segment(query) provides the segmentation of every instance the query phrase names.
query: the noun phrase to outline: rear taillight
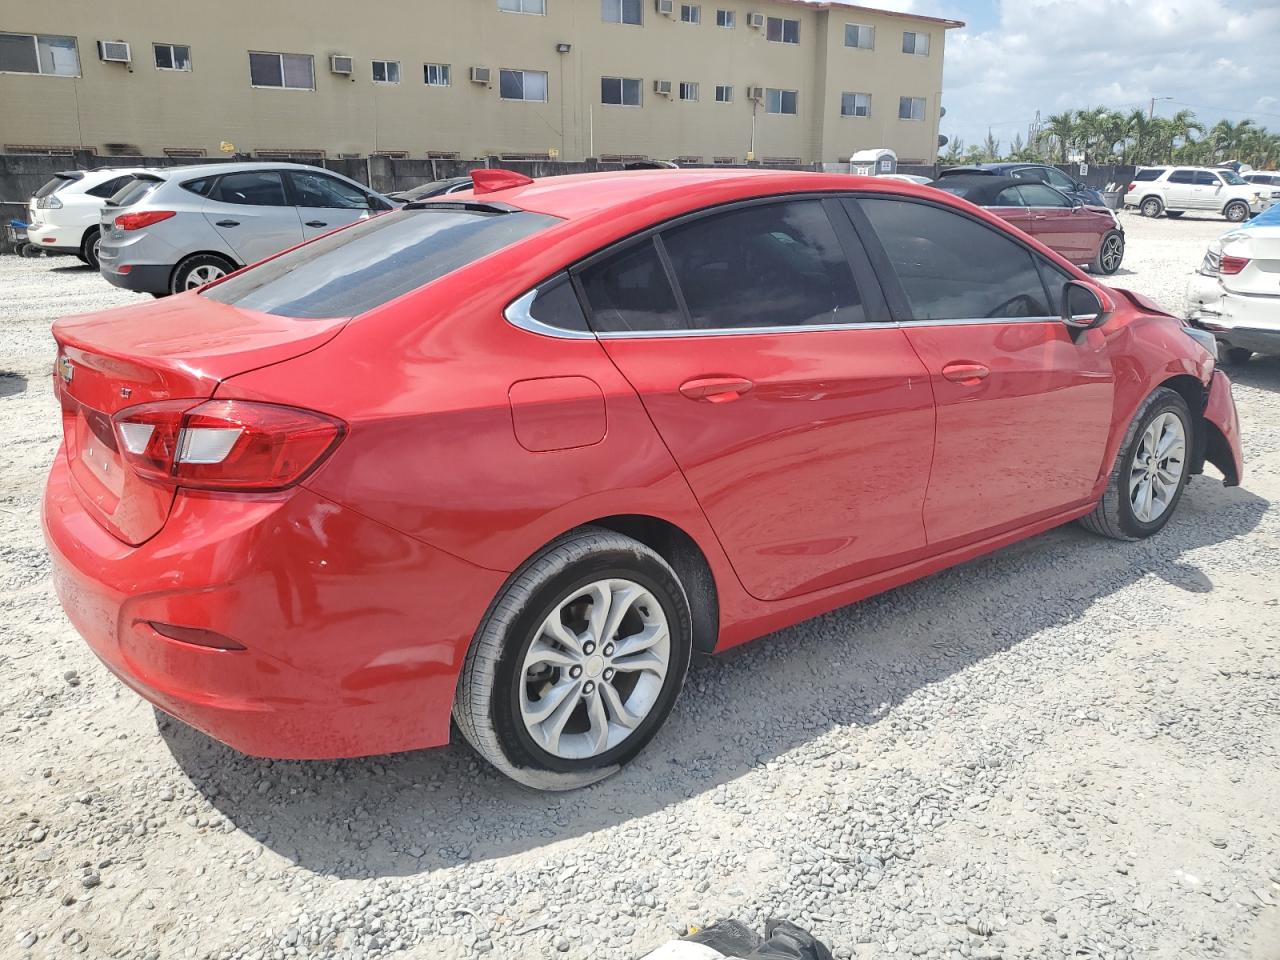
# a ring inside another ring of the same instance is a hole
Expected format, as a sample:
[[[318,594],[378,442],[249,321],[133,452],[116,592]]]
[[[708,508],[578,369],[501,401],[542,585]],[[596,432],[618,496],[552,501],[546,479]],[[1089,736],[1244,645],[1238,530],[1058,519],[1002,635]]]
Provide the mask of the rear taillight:
[[[1220,273],[1226,275],[1232,275],[1239,274],[1250,262],[1249,258],[1237,257],[1223,254],[1220,259],[1219,264]]]
[[[139,475],[154,481],[184,487],[220,490],[259,491],[277,490],[295,484],[316,467],[345,434],[344,422],[309,410],[241,400],[172,400],[126,408],[113,417],[122,456]]]
[[[1127,187],[1126,192],[1132,192],[1137,186],[1136,182],[1130,182]]]
[[[125,231],[140,229],[176,216],[176,211],[144,211],[140,212],[123,214],[115,218],[114,225],[118,228]]]
[[[36,205],[37,209],[61,209],[63,205],[62,201],[54,195],[48,195],[37,200]]]

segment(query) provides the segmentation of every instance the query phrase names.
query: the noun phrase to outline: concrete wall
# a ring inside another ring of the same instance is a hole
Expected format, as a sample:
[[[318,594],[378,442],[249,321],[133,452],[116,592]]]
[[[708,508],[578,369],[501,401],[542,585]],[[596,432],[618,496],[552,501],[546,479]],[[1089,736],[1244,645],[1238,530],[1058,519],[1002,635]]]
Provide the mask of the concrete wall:
[[[777,0],[716,0],[701,4],[702,23],[692,26],[658,14],[652,0],[643,0],[643,27],[602,22],[600,0],[547,0],[547,16],[501,13],[495,0],[383,0],[367,11],[338,0],[225,0],[193,17],[190,4],[145,0],[129,2],[0,0],[0,30],[76,36],[82,77],[0,74],[0,145],[88,146],[105,153],[107,144],[128,144],[149,155],[163,155],[166,148],[200,148],[213,158],[224,140],[241,151],[319,149],[331,158],[345,153],[448,151],[465,158],[556,150],[564,160],[609,155],[732,157],[743,162],[750,146],[755,108],[755,157],[794,157],[804,162],[845,159],[855,149],[889,145],[905,160],[933,161],[936,143],[945,31],[943,22],[836,6],[828,8]],[[261,89],[250,85],[249,50],[313,55],[315,90]],[[547,102],[504,101],[497,86],[500,68],[546,71]],[[769,115],[746,97],[751,84],[799,91],[798,116]],[[800,20],[800,44],[773,43],[747,23],[751,11]],[[642,107],[601,104],[601,76],[642,79]],[[152,44],[158,42],[190,45],[191,72],[156,70]],[[841,91],[872,93],[873,117],[854,120],[839,117]],[[872,23],[877,31],[875,50],[854,50],[843,46],[844,22]],[[132,65],[100,62],[97,40],[126,40],[132,45]],[[930,105],[925,121],[898,121],[898,96],[926,96]],[[929,32],[933,44],[928,58],[901,54],[902,30]],[[373,83],[372,59],[400,61],[399,84]],[[451,87],[424,85],[424,62],[450,64]],[[355,58],[352,78],[330,73],[331,53]],[[700,84],[699,101],[682,103],[677,96],[681,80]],[[492,87],[470,82],[472,65],[492,69]],[[716,27],[716,9],[734,10],[736,29]],[[676,95],[668,99],[653,92],[654,80],[671,80]],[[715,102],[716,84],[733,85],[733,103]],[[571,44],[570,53],[557,53],[557,43]]]

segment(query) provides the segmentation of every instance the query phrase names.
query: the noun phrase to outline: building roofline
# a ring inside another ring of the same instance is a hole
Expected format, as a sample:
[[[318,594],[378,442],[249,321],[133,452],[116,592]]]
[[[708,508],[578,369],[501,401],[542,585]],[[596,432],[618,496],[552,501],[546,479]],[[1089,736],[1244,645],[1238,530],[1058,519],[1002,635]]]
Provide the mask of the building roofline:
[[[823,2],[810,2],[810,0],[768,0],[768,2],[803,7],[818,10],[827,10],[869,13],[894,18],[926,22],[941,25],[945,30],[965,27],[966,23],[962,21],[940,18],[911,13],[893,11],[834,0],[823,0]]]

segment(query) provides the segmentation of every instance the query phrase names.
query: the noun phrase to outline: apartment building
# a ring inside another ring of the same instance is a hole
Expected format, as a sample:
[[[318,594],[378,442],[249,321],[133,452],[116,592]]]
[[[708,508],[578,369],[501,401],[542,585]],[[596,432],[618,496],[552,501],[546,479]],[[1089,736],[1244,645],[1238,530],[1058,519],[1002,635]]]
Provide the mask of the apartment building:
[[[841,161],[858,149],[888,146],[905,162],[931,162],[936,154],[946,32],[962,23],[839,3],[796,0],[713,0],[701,4],[660,0],[378,0],[361,6],[329,0],[229,0],[199,8],[169,0],[61,0],[57,3],[0,0],[0,150],[31,153],[80,148],[116,155],[220,156],[220,151],[263,156],[398,156],[470,159],[492,155],[509,159],[662,158],[712,163]]]

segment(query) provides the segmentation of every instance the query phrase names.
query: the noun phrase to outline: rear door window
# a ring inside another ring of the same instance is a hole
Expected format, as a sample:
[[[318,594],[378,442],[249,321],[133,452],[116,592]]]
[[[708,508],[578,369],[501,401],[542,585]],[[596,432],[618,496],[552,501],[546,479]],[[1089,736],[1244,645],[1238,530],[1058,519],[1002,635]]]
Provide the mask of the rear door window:
[[[110,198],[109,202],[114,206],[120,207],[133,205],[141,200],[159,185],[163,181],[153,178],[141,177],[135,179],[128,183],[118,192]]]
[[[262,206],[291,206],[286,196],[282,175],[276,171],[253,171],[230,174],[220,177],[209,195],[212,200],[223,203]]]
[[[1054,317],[1035,258],[1027,248],[993,228],[952,211],[919,202],[868,198],[857,201],[879,240],[908,301],[910,316],[902,318],[916,321],[1039,318]]]
[[[592,264],[581,271],[580,276],[588,304],[590,327],[597,332],[623,332],[668,331],[685,329],[685,321],[654,241],[649,238]]]
[[[361,314],[560,222],[556,217],[521,211],[508,213],[444,208],[401,211],[374,217],[301,246],[200,292],[209,299],[246,309],[296,318],[340,318]]]
[[[1135,175],[1134,180],[1140,182],[1148,182],[1157,180],[1163,172],[1163,170],[1153,169],[1138,171]]]
[[[1196,180],[1194,171],[1186,170],[1175,170],[1168,178],[1168,183],[1185,184],[1194,184]]]
[[[109,198],[118,192],[135,178],[130,174],[116,177],[85,191],[86,194],[105,199]]]

